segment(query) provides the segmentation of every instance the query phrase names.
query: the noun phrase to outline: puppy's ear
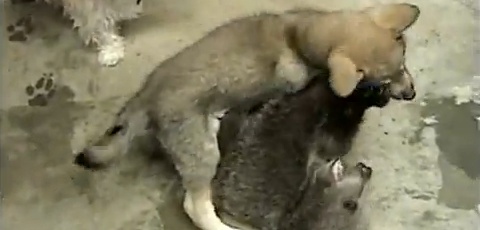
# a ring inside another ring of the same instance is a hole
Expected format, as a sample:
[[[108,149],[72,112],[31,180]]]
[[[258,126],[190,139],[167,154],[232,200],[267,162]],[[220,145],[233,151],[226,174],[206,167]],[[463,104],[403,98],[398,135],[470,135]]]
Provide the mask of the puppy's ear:
[[[416,5],[404,3],[399,3],[397,4],[389,4],[373,7],[366,9],[366,12],[372,19],[376,24],[383,28],[393,30],[397,33],[401,33],[407,29],[416,22],[420,13],[420,9]]]
[[[334,51],[330,53],[328,60],[328,65],[330,72],[330,85],[335,94],[341,97],[346,97],[352,93],[360,81],[364,77],[362,72],[357,71],[357,67],[356,66],[351,59],[341,52]]]

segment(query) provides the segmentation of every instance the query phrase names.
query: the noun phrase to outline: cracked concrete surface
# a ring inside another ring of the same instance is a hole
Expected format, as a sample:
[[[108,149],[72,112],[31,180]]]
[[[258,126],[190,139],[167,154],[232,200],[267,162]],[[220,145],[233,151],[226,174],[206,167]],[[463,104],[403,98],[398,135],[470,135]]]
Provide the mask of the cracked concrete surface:
[[[209,30],[232,18],[264,10],[281,11],[297,6],[309,6],[328,9],[353,8],[391,1],[386,0],[290,1],[286,0],[200,1],[147,0],[145,14],[142,18],[126,23],[123,31],[127,41],[127,58],[115,68],[102,68],[97,64],[94,49],[83,47],[68,21],[62,18],[61,12],[41,4],[23,4],[5,7],[2,13],[2,42],[1,108],[0,156],[2,211],[2,229],[29,230],[71,230],[194,229],[181,209],[181,193],[178,181],[170,166],[163,159],[149,160],[135,156],[140,152],[148,152],[141,140],[126,158],[117,162],[117,166],[98,173],[87,172],[72,165],[72,153],[105,127],[123,100],[139,87],[145,76],[155,65],[205,34]],[[364,160],[375,168],[375,174],[366,197],[370,230],[477,230],[480,224],[479,215],[475,210],[480,202],[480,132],[474,118],[480,116],[480,106],[471,102],[455,105],[451,89],[455,86],[468,86],[473,75],[480,75],[473,56],[479,53],[476,25],[479,8],[474,0],[457,0],[419,1],[412,1],[423,10],[419,20],[409,33],[408,63],[415,76],[419,96],[411,103],[393,103],[382,110],[374,109],[370,111],[350,157]],[[436,122],[423,123],[425,117],[434,117]]]

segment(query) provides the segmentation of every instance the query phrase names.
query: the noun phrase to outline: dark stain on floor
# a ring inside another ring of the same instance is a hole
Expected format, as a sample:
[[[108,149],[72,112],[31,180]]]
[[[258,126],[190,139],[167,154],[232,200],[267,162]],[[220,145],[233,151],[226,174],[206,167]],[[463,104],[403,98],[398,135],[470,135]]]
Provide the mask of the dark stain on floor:
[[[68,132],[72,129],[73,125],[72,116],[74,118],[77,105],[72,100],[75,95],[73,91],[68,86],[55,86],[53,81],[49,81],[49,79],[43,77],[36,81],[34,85],[29,86],[26,90],[34,93],[31,95],[40,95],[37,90],[43,90],[45,98],[49,100],[33,99],[29,102],[29,106],[15,107],[8,111],[8,117],[9,121],[14,123],[19,128],[24,130],[31,135],[35,144],[44,145],[52,141],[47,141],[49,132],[58,129],[63,129],[56,131],[63,133]],[[50,105],[50,106],[43,108],[35,107],[38,105],[45,105]],[[52,93],[54,88],[56,87],[56,93]],[[45,133],[38,133],[35,131],[40,131]],[[64,124],[55,124],[59,122]],[[47,149],[51,147],[46,145]]]
[[[54,77],[53,73],[43,73],[43,76],[40,78],[33,84],[28,85],[25,89],[26,94],[30,98],[28,98],[27,102],[29,106],[47,106],[51,98],[55,95],[56,91],[56,85],[54,81]]]
[[[33,22],[32,16],[28,15],[20,18],[13,24],[8,25],[6,29],[9,34],[8,39],[11,42],[25,42],[28,40],[28,36],[33,32],[35,28]]]
[[[436,132],[436,142],[441,152],[439,159],[439,165],[442,175],[443,184],[439,195],[439,199],[448,206],[452,208],[471,209],[476,207],[476,203],[480,201],[479,192],[469,188],[457,188],[458,181],[474,181],[480,177],[480,169],[479,165],[480,159],[480,142],[479,144],[480,134],[475,117],[474,111],[480,111],[480,106],[472,103],[457,105],[454,103],[454,99],[450,98],[439,100],[435,100],[427,101],[427,105],[422,112],[422,117],[435,116],[438,123],[433,126]],[[451,168],[454,167],[464,172],[467,178],[455,178],[459,175],[451,175]],[[443,194],[455,193],[456,195],[452,196]]]
[[[425,113],[424,117],[434,115],[439,122],[434,126],[437,133],[436,142],[448,162],[463,170],[472,180],[480,177],[480,167],[478,167],[480,160],[480,144],[478,141],[480,138],[480,132],[477,128],[477,122],[473,113],[476,105],[472,103],[468,103],[459,105],[456,106],[453,99],[445,99],[443,100],[429,101],[425,109]]]
[[[28,87],[28,91],[35,91],[39,89],[51,89],[56,88],[56,92],[48,101],[49,106],[44,107],[34,106],[21,106],[10,108],[6,113],[6,118],[13,132],[20,129],[26,136],[22,139],[11,139],[3,140],[5,144],[1,146],[5,156],[5,163],[1,169],[2,175],[2,190],[7,198],[15,195],[17,190],[21,189],[17,181],[24,181],[44,187],[48,192],[35,195],[35,199],[60,200],[66,197],[78,196],[79,190],[73,190],[69,183],[64,182],[72,180],[68,177],[73,168],[70,163],[71,153],[70,141],[75,121],[85,115],[88,110],[87,106],[73,102],[74,92],[67,86],[55,85],[45,77],[38,80],[32,85],[33,89]]]

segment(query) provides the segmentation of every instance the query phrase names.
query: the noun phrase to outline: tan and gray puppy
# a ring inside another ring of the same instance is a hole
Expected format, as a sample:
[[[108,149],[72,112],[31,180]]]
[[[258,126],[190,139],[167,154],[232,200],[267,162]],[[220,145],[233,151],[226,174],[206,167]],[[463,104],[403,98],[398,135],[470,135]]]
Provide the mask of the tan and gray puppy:
[[[411,100],[415,95],[412,82],[403,67],[405,46],[402,33],[417,20],[419,8],[409,4],[392,4],[378,6],[357,11],[344,11],[324,12],[309,10],[292,11],[282,14],[262,14],[236,20],[219,27],[200,40],[164,62],[154,69],[140,90],[124,106],[110,129],[76,156],[76,162],[88,166],[98,166],[109,162],[117,153],[127,151],[129,141],[151,121],[157,131],[156,135],[165,151],[170,155],[181,177],[185,190],[184,209],[194,223],[203,230],[230,230],[216,215],[211,196],[211,185],[220,157],[216,137],[219,126],[219,116],[233,107],[246,107],[282,94],[300,90],[310,81],[312,68],[327,68],[331,71],[330,84],[336,95],[347,97],[361,80],[376,81],[390,81],[392,96]]]

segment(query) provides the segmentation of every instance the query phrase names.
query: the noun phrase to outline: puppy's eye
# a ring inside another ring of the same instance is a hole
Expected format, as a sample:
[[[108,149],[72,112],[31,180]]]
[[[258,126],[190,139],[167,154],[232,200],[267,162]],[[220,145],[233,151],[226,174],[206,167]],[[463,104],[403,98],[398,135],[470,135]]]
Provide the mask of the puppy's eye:
[[[356,72],[360,74],[365,75],[365,71],[362,69],[357,69]]]
[[[395,41],[399,43],[403,44],[405,40],[403,39],[405,39],[403,35],[398,35],[395,37]]]
[[[343,202],[343,207],[348,210],[351,211],[356,211],[358,206],[356,201],[350,200]]]

